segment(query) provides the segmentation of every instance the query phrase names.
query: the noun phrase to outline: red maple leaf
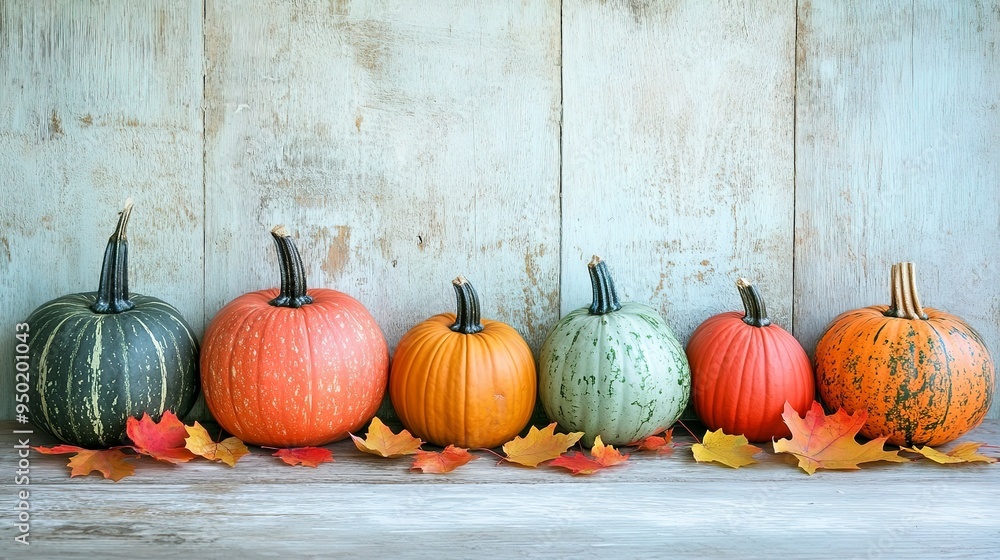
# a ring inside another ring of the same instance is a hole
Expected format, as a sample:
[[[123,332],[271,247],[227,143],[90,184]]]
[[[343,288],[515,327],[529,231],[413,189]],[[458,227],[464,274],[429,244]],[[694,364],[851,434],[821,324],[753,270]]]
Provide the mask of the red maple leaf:
[[[287,464],[292,465],[300,465],[316,468],[322,463],[327,462],[334,462],[333,455],[329,449],[317,447],[301,447],[297,448],[278,449],[272,456],[277,457]]]
[[[196,456],[185,447],[185,440],[188,436],[185,426],[172,411],[163,412],[160,422],[155,422],[146,412],[141,419],[130,418],[127,420],[126,433],[133,443],[133,449],[138,453],[150,456],[157,460],[178,463],[190,461]]]
[[[468,449],[456,447],[454,445],[450,445],[441,452],[433,452],[418,450],[413,464],[410,469],[419,470],[425,473],[434,473],[438,474],[450,472],[463,465],[478,458],[471,454]]]

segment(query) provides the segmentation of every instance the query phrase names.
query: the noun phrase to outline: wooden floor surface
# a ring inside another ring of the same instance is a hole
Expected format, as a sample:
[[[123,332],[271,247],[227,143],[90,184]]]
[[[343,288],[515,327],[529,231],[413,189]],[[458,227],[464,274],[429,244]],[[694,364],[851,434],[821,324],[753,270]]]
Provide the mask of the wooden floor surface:
[[[760,463],[737,470],[694,462],[686,445],[667,457],[636,453],[628,463],[587,477],[574,477],[559,469],[498,466],[491,455],[478,451],[479,459],[446,476],[409,473],[410,458],[387,460],[359,453],[348,440],[330,445],[336,461],[315,469],[286,466],[257,447],[234,468],[199,460],[178,467],[145,459],[136,461],[136,475],[114,484],[95,475],[70,479],[65,456],[30,455],[30,486],[15,486],[14,422],[0,424],[6,522],[0,524],[1,558],[609,558],[761,557],[770,558],[1000,558],[1000,464],[941,466],[923,460],[906,464],[870,463],[859,471],[820,471],[809,477],[785,457],[761,452]],[[16,491],[30,489],[30,546],[16,544]],[[1000,421],[993,420],[962,439],[1000,445]],[[30,445],[55,443],[35,430]]]

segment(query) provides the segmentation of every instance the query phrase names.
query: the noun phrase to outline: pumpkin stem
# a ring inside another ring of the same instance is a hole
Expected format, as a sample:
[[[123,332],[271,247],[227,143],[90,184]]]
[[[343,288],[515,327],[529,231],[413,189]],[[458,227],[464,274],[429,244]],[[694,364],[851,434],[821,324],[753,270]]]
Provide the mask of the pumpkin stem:
[[[272,229],[271,233],[277,249],[280,269],[280,282],[279,295],[268,303],[272,306],[298,308],[313,302],[313,298],[306,293],[307,289],[304,268],[299,252],[292,238],[283,225],[279,225]]]
[[[96,300],[90,307],[93,312],[100,314],[117,314],[132,309],[136,305],[129,299],[128,276],[128,247],[126,231],[133,205],[132,198],[127,198],[124,209],[120,212],[116,228],[114,232],[109,239],[105,252]]]
[[[765,304],[759,293],[753,285],[747,280],[743,278],[739,278],[736,283],[739,292],[745,309],[745,315],[742,322],[755,327],[765,327],[771,325],[771,321],[767,314]]]
[[[457,306],[456,322],[450,326],[451,331],[467,334],[475,334],[484,330],[480,317],[480,304],[477,292],[469,281],[463,276],[459,276],[451,282],[456,292]]]
[[[911,262],[901,262],[892,266],[891,271],[892,278],[891,283],[891,299],[890,306],[883,314],[888,317],[901,318],[913,320],[924,320],[928,318],[921,305],[917,291],[915,279],[915,265]]]
[[[621,307],[614,283],[606,264],[600,257],[595,255],[588,266],[592,286],[593,298],[592,304],[589,309],[589,315],[601,315],[619,310]]]

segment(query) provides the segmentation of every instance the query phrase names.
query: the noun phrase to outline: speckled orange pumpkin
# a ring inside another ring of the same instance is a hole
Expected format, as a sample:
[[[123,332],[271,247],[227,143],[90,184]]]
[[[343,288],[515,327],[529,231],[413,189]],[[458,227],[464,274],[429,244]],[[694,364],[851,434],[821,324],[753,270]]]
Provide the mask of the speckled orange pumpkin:
[[[956,316],[931,308],[922,308],[916,290],[912,263],[899,263],[892,268],[892,297],[890,306],[872,306],[844,313],[834,319],[818,343],[815,354],[815,369],[820,397],[829,409],[843,408],[847,411],[868,410],[868,420],[860,433],[867,437],[887,436],[889,442],[898,445],[939,445],[955,439],[980,424],[989,409],[995,385],[994,365],[984,341],[976,331]]]
[[[385,338],[377,323],[361,303],[346,294],[332,289],[306,289],[303,265],[294,243],[281,226],[272,231],[281,264],[281,287],[249,293],[236,298],[217,313],[206,330],[201,358],[203,392],[210,412],[224,429],[248,443],[277,447],[316,446],[340,439],[366,425],[376,412],[384,396],[388,375],[388,353]]]

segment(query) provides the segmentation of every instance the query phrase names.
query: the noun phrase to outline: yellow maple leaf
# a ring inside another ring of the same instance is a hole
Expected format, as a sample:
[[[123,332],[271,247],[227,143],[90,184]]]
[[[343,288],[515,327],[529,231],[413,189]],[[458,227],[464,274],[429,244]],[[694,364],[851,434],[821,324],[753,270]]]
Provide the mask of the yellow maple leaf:
[[[554,434],[557,423],[553,422],[541,430],[534,426],[529,429],[529,433],[523,438],[519,436],[504,444],[502,448],[508,461],[530,467],[534,467],[543,462],[554,459],[560,456],[583,436],[583,432],[574,432],[567,434]]]
[[[423,442],[419,439],[412,436],[409,431],[404,429],[398,434],[394,434],[378,417],[374,417],[371,422],[365,439],[350,434],[358,450],[387,458],[399,457],[416,453],[420,448]]]
[[[242,457],[250,452],[241,440],[235,437],[230,437],[216,443],[204,428],[196,421],[193,426],[185,426],[188,436],[185,440],[185,447],[194,454],[212,461],[220,461],[232,467]]]
[[[773,444],[775,453],[791,453],[799,459],[798,466],[811,475],[818,469],[857,470],[860,463],[877,461],[908,462],[907,458],[899,456],[896,451],[884,451],[883,446],[887,437],[877,438],[860,445],[854,439],[867,419],[867,412],[860,409],[850,416],[842,409],[827,417],[819,403],[815,401],[803,419],[786,401],[782,416],[792,435],[792,439],[781,439]]]
[[[33,447],[32,449],[45,454],[74,454],[69,460],[68,465],[71,469],[71,477],[86,476],[95,471],[100,472],[105,478],[118,482],[123,478],[134,475],[134,466],[126,461],[135,458],[135,455],[125,455],[119,447],[99,450],[91,450],[69,445],[58,445],[53,447]]]
[[[758,462],[751,457],[762,450],[757,447],[749,444],[747,438],[742,435],[728,435],[723,433],[722,428],[713,432],[707,432],[700,443],[692,444],[692,450],[695,460],[699,462],[717,462],[733,468],[737,468]]]
[[[920,448],[901,448],[904,450],[919,454],[931,460],[940,464],[947,464],[977,462],[994,463],[996,459],[983,455],[977,453],[978,449],[985,444],[973,442],[963,442],[958,444],[950,451],[946,453],[927,446]]]

